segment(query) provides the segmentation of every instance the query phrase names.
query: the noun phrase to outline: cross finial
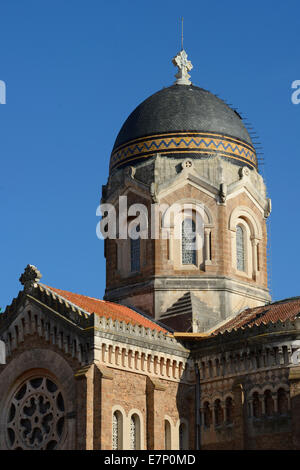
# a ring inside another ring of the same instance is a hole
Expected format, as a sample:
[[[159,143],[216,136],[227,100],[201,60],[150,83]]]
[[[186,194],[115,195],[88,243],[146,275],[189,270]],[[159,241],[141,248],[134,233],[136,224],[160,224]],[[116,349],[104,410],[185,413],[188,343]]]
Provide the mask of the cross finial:
[[[42,276],[38,269],[33,265],[27,265],[24,272],[21,276],[19,280],[20,281],[23,286],[24,284],[25,291],[30,291],[35,285],[35,284],[39,282]]]
[[[178,71],[176,75],[175,76],[176,80],[175,84],[184,85],[190,85],[191,81],[189,80],[190,76],[188,73],[191,69],[192,71],[193,66],[191,62],[187,60],[187,54],[183,48],[172,60],[173,64],[178,67]]]

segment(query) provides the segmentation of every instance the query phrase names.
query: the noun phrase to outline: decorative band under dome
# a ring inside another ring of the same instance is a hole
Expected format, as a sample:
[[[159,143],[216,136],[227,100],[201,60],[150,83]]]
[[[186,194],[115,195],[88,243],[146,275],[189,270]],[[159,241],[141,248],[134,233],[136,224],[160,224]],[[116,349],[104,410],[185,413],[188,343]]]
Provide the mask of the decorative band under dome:
[[[179,132],[175,133],[162,134],[144,137],[130,141],[116,148],[112,153],[110,163],[110,170],[139,159],[149,157],[157,153],[166,154],[171,153],[174,155],[192,152],[202,154],[212,154],[216,153],[221,156],[231,158],[244,164],[247,164],[254,168],[257,168],[257,160],[255,150],[250,144],[235,138],[216,133],[190,132]]]

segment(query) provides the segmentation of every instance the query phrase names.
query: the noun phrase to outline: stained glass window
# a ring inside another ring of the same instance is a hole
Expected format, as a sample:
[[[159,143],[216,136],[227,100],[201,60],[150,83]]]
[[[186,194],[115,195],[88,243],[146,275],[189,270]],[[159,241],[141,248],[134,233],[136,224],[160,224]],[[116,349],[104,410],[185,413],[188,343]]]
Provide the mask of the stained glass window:
[[[183,221],[182,226],[182,264],[189,265],[193,264],[196,265],[196,251],[194,245],[196,240],[195,231],[195,223],[192,219],[188,218]]]
[[[137,448],[137,433],[136,418],[134,414],[131,418],[130,423],[130,450],[136,450]]]
[[[113,415],[112,426],[112,449],[114,450],[118,450],[123,449],[123,417],[120,411],[115,411]]]
[[[60,449],[67,434],[65,404],[64,399],[61,391],[58,385],[51,379],[46,376],[38,376],[29,378],[18,387],[15,391],[8,406],[7,425],[7,442],[9,450],[47,450]]]
[[[242,227],[239,224],[236,228],[236,249],[237,265],[237,269],[240,271],[245,271],[245,254],[244,239],[244,235]]]
[[[112,434],[112,448],[113,450],[117,450],[119,447],[118,448],[119,440],[119,435],[118,430],[119,432],[118,425],[118,418],[115,412],[113,415]]]

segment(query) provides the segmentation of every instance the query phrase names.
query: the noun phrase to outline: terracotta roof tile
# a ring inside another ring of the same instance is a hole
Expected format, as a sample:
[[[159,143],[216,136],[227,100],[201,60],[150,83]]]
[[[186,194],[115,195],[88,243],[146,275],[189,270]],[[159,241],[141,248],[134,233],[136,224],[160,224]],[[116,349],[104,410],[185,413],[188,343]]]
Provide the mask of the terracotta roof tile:
[[[70,302],[89,313],[94,313],[100,317],[110,318],[114,320],[123,321],[134,325],[138,325],[155,330],[161,331],[167,334],[167,330],[162,327],[154,321],[135,311],[128,307],[107,301],[102,300],[78,294],[47,286],[44,286]]]
[[[215,334],[243,327],[270,323],[274,323],[280,321],[284,322],[288,320],[294,320],[296,316],[300,313],[300,297],[296,297],[287,299],[269,304],[267,305],[254,308],[250,308],[245,310],[212,332]]]

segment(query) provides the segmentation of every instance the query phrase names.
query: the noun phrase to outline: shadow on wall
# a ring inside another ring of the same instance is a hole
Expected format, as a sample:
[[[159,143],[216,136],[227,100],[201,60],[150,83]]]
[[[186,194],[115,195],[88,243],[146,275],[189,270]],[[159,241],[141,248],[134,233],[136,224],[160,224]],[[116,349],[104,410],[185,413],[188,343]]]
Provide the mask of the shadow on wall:
[[[188,358],[186,366],[181,375],[180,382],[177,389],[176,400],[176,404],[179,418],[173,429],[177,443],[177,449],[182,450],[190,450],[199,449],[196,445],[197,431],[199,424],[197,421],[197,416],[195,412],[196,406],[196,398],[199,393],[197,393],[197,383],[193,362]],[[168,435],[165,431],[165,436],[167,440]],[[170,447],[164,446],[167,450]],[[165,422],[165,427],[167,426]]]
[[[4,342],[0,340],[0,364],[6,364],[6,351],[5,344]]]

